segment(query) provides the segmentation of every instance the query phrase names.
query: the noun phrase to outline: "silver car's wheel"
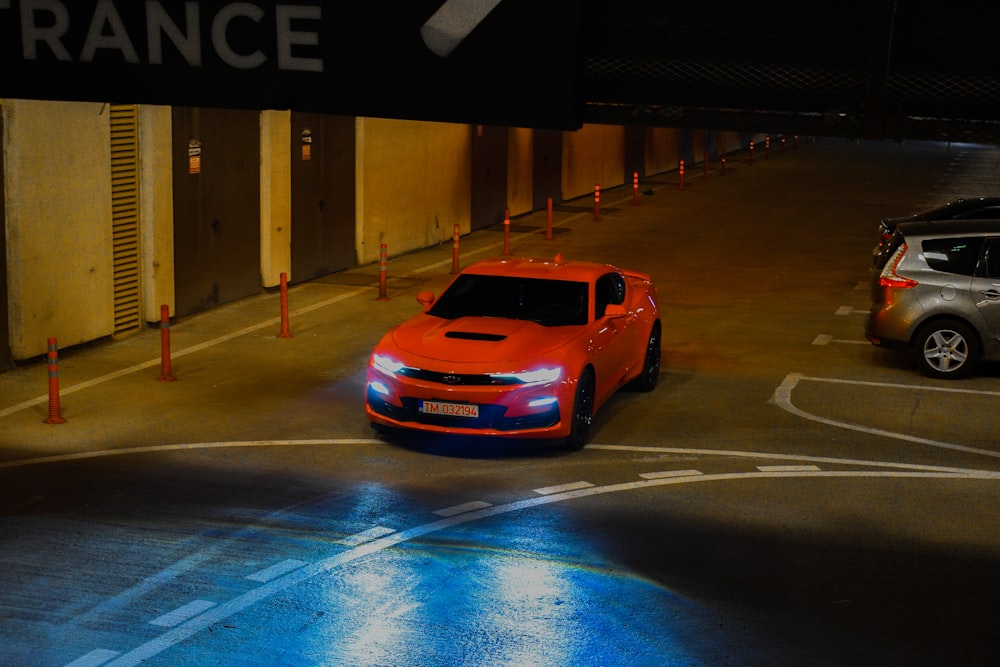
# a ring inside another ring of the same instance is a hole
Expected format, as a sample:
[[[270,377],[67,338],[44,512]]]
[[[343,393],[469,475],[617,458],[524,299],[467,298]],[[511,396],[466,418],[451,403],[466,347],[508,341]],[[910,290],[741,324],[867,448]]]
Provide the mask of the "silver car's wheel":
[[[916,339],[914,349],[916,362],[924,374],[933,377],[947,379],[955,379],[969,377],[973,372],[979,358],[979,342],[974,332],[967,325],[950,319],[931,323],[921,330]]]

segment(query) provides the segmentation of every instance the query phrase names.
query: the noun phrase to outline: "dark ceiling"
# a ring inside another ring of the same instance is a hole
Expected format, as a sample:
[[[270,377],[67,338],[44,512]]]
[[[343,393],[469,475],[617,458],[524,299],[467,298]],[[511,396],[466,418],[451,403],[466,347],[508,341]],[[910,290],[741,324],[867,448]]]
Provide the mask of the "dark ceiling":
[[[996,46],[996,5],[962,0],[948,2],[921,0],[856,0],[798,3],[761,0],[739,3],[583,0],[580,36],[582,120],[589,123],[632,124],[874,138],[923,139],[1000,143],[1000,51]]]

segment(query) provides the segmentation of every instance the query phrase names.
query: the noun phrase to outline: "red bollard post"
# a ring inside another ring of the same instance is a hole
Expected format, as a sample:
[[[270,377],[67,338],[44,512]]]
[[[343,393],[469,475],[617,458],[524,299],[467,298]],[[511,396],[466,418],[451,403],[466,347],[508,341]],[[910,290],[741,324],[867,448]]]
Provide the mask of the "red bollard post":
[[[595,183],[594,206],[594,221],[600,221],[600,185]]]
[[[793,149],[799,148],[798,147],[798,135],[794,135],[793,138]]]
[[[379,275],[379,288],[377,301],[384,301],[388,300],[387,293],[387,245],[383,242],[380,246]]]
[[[727,160],[724,148],[720,157],[720,176],[724,176],[726,172],[726,164]]]
[[[769,159],[770,153],[770,136],[766,136],[765,141],[765,160]]]
[[[510,220],[509,209],[505,209],[504,222],[504,228],[503,255],[508,257],[511,253],[510,244]]]
[[[61,415],[58,374],[58,359],[57,342],[56,338],[48,338],[48,352],[47,356],[48,362],[48,399],[49,411],[48,416],[43,423],[54,424],[60,424],[66,421]]]
[[[785,151],[786,138],[783,134],[780,138],[780,145],[779,152],[784,153]]]
[[[754,142],[751,140],[749,144],[749,163],[752,167],[753,163],[754,147]]]
[[[545,237],[546,240],[553,240],[553,202],[550,196],[547,200],[546,226]]]
[[[170,328],[169,305],[161,305],[161,373],[158,379],[160,381],[174,381],[175,377],[172,375],[170,346]]]
[[[290,332],[289,321],[287,273],[283,272],[280,275],[280,301],[281,329],[278,338],[293,338]]]
[[[684,186],[684,160],[680,160],[679,165],[679,190],[683,190]]]
[[[637,206],[638,202],[639,184],[639,180],[638,171],[634,171],[633,176],[633,206]]]
[[[451,273],[456,275],[459,271],[459,251],[460,229],[459,224],[455,224],[453,230],[453,252]]]

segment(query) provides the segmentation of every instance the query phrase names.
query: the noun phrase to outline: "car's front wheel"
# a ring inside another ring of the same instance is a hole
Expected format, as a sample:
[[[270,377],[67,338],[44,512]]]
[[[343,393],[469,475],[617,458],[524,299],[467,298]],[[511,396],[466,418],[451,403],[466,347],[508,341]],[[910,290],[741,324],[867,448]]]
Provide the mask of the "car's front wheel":
[[[591,426],[593,420],[595,384],[593,372],[589,367],[583,371],[577,383],[572,414],[571,431],[565,443],[567,448],[574,451],[582,449],[587,443],[589,439]]]
[[[973,372],[980,356],[979,341],[974,331],[964,323],[954,320],[940,320],[927,325],[918,333],[913,350],[915,362],[923,373],[931,377],[946,379],[957,379],[969,377]]]
[[[632,387],[637,391],[646,392],[652,391],[656,387],[659,378],[661,363],[661,326],[659,322],[654,322],[648,340],[641,374],[633,381]]]

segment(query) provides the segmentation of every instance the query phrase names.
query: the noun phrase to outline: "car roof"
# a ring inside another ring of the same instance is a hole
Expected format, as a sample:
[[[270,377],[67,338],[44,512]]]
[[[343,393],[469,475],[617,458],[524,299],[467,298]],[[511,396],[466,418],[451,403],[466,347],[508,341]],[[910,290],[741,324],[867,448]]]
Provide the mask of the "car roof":
[[[462,271],[463,274],[471,273],[482,275],[512,276],[556,280],[579,281],[589,282],[609,272],[621,272],[619,269],[609,264],[585,261],[567,261],[560,254],[551,260],[524,257],[518,258],[493,258],[478,261]]]
[[[986,217],[1000,219],[1000,197],[976,197],[972,198],[960,198],[936,207],[906,216],[884,218],[883,223],[890,227],[894,225],[906,222],[927,221],[943,221],[962,218],[979,219]]]
[[[983,236],[1000,234],[1000,219],[954,219],[933,221],[923,220],[900,223],[898,227],[899,232],[908,237],[917,236],[936,236],[940,237],[957,236]]]

